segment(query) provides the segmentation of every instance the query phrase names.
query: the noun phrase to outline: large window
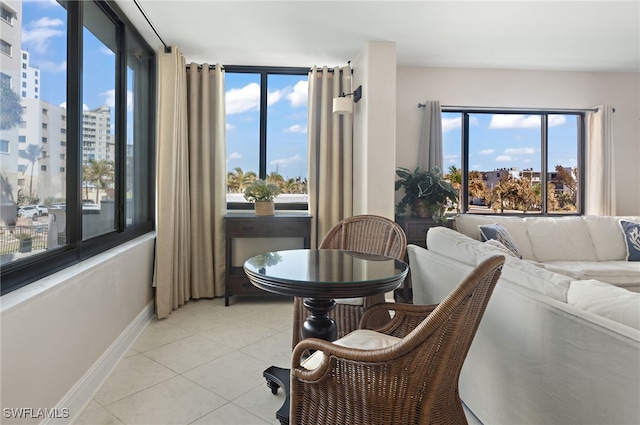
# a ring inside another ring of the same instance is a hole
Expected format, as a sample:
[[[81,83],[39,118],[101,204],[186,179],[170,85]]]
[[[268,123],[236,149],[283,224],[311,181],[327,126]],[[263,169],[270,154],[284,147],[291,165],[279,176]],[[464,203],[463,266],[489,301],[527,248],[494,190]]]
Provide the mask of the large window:
[[[3,203],[0,238],[3,294],[67,266],[133,238],[152,229],[153,204],[151,171],[153,167],[152,132],[154,125],[152,113],[155,61],[153,50],[145,43],[113,3],[98,1],[71,2],[25,1],[14,22],[16,31],[22,32],[22,50],[29,52],[28,63],[3,64],[2,72],[8,74],[24,68],[23,78],[39,82],[39,96],[16,98],[17,118],[12,125],[2,129],[3,139],[21,141],[20,150],[9,151],[7,160],[2,162]],[[46,205],[49,213],[29,214],[29,205]],[[48,143],[52,134],[59,143]]]
[[[448,110],[442,114],[444,173],[460,193],[460,202],[458,208],[461,212],[487,214],[575,214],[583,212],[581,192],[583,177],[584,116],[583,112],[543,111],[486,111]]]
[[[228,193],[227,200],[230,208],[242,208],[248,206],[242,195],[247,185],[257,178],[265,179],[279,185],[283,193],[276,198],[277,208],[307,208],[307,130],[308,68],[269,68],[225,66]]]

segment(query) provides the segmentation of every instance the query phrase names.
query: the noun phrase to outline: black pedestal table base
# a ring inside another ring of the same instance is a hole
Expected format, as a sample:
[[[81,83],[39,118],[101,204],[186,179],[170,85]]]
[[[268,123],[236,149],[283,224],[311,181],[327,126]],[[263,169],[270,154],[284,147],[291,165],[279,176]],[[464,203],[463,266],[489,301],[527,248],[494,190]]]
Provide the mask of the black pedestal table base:
[[[337,327],[335,321],[327,314],[335,308],[335,300],[329,299],[305,298],[303,304],[310,313],[303,325],[302,334],[303,338],[309,338],[311,337],[323,339],[329,341],[335,341],[337,338]]]
[[[281,368],[276,366],[271,366],[263,372],[263,375],[267,381],[267,385],[271,390],[272,394],[276,394],[279,388],[282,387],[285,396],[285,400],[282,406],[276,413],[276,417],[280,422],[281,425],[289,425],[290,391],[290,369]]]

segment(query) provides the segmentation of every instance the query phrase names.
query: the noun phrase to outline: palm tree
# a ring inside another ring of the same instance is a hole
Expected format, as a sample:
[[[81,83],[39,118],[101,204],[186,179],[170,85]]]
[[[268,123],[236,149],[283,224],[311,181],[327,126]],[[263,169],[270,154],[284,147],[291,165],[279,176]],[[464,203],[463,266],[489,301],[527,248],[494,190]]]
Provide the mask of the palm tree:
[[[468,177],[469,178],[468,185],[468,193],[471,198],[478,198],[483,199],[486,197],[487,189],[481,172],[477,171],[470,171]]]
[[[234,171],[228,172],[227,181],[228,191],[234,193],[240,193],[244,192],[245,188],[258,178],[256,172],[250,171],[245,173],[240,167],[235,167]]]
[[[38,160],[42,158],[41,154],[43,150],[43,147],[32,144],[28,144],[26,150],[19,150],[19,156],[24,159],[28,161],[31,168],[29,187],[29,202],[33,202],[32,201],[34,197],[33,188],[33,176],[35,165]],[[23,176],[26,171],[26,167],[24,172],[23,170]]]
[[[83,181],[90,183],[94,183],[96,188],[96,203],[99,203],[99,193],[100,189],[107,189],[114,181],[115,177],[113,161],[103,159],[101,160],[89,159],[86,165],[83,166]],[[87,196],[88,198],[88,187],[85,185]]]
[[[283,176],[277,171],[275,171],[270,173],[270,174],[266,176],[266,181],[273,184],[277,185],[281,190],[282,191],[285,187],[285,180]]]
[[[453,187],[458,193],[458,197],[459,203],[463,202],[462,199],[462,177],[461,170],[456,167],[455,165],[451,165],[448,170],[449,172],[446,177],[450,182]]]

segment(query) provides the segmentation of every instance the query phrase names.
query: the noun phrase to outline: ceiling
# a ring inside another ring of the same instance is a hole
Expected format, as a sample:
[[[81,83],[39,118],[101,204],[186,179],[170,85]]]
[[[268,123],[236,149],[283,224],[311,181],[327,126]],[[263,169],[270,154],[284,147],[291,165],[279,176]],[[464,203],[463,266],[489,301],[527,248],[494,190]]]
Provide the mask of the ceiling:
[[[177,45],[188,62],[239,65],[285,66],[342,65],[355,60],[367,41],[390,41],[396,43],[398,66],[412,66],[617,72],[640,72],[640,1],[585,1],[567,0],[545,1],[426,1],[268,1],[203,1],[137,0],[166,45]],[[115,0],[152,47],[156,48],[162,45],[133,0]]]

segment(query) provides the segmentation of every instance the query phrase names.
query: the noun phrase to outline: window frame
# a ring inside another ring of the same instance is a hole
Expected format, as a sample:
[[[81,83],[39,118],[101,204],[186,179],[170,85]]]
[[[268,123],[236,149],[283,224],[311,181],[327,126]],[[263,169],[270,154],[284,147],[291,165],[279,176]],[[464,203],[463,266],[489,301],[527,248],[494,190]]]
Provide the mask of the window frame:
[[[506,213],[493,212],[483,213],[483,215],[510,216],[552,216],[569,216],[584,215],[585,207],[585,190],[586,162],[585,158],[586,128],[585,110],[550,109],[480,108],[452,107],[442,107],[442,113],[459,113],[461,117],[461,174],[462,180],[461,197],[463,201],[459,205],[460,214],[474,214],[469,212],[468,190],[469,180],[469,114],[504,115],[535,115],[541,117],[540,139],[541,159],[541,168],[540,173],[541,183],[541,205],[540,212],[530,212],[524,213],[520,212]],[[548,165],[548,119],[549,115],[567,115],[576,116],[578,121],[577,142],[577,167],[579,171],[577,180],[578,188],[576,196],[577,206],[576,211],[564,212],[557,211],[549,212],[547,208],[547,186],[549,174]],[[443,169],[443,174],[447,171]]]
[[[0,39],[0,51],[1,53],[6,55],[9,57],[13,57],[13,48],[12,44],[3,39]]]
[[[258,178],[262,179],[266,179],[267,159],[267,117],[268,107],[267,103],[268,93],[268,75],[303,75],[308,77],[310,67],[288,67],[258,66],[224,65],[225,75],[230,73],[257,74],[260,76],[260,120],[259,143],[259,163]],[[308,210],[308,202],[294,202],[280,203],[276,202],[274,205],[276,210]],[[247,202],[227,202],[227,210],[254,210],[254,204]]]
[[[67,244],[2,265],[0,295],[6,294],[149,232],[154,230],[155,198],[155,149],[154,145],[156,116],[155,111],[156,98],[155,87],[157,60],[155,50],[151,48],[117,5],[113,1],[95,1],[95,4],[106,17],[116,23],[118,46],[116,76],[115,114],[119,114],[114,135],[116,146],[116,181],[114,189],[116,194],[116,227],[113,231],[82,241],[82,234],[82,118],[82,89],[83,21],[83,2],[66,2],[67,18],[67,106],[66,127],[67,131],[66,150],[66,228]],[[149,102],[150,107],[146,118],[144,125],[148,130],[148,145],[145,152],[147,160],[144,186],[147,190],[146,216],[141,222],[127,227],[124,219],[125,211],[126,181],[123,177],[126,159],[126,116],[127,88],[126,84],[127,58],[126,32],[148,51],[150,87],[147,98],[139,101]]]

